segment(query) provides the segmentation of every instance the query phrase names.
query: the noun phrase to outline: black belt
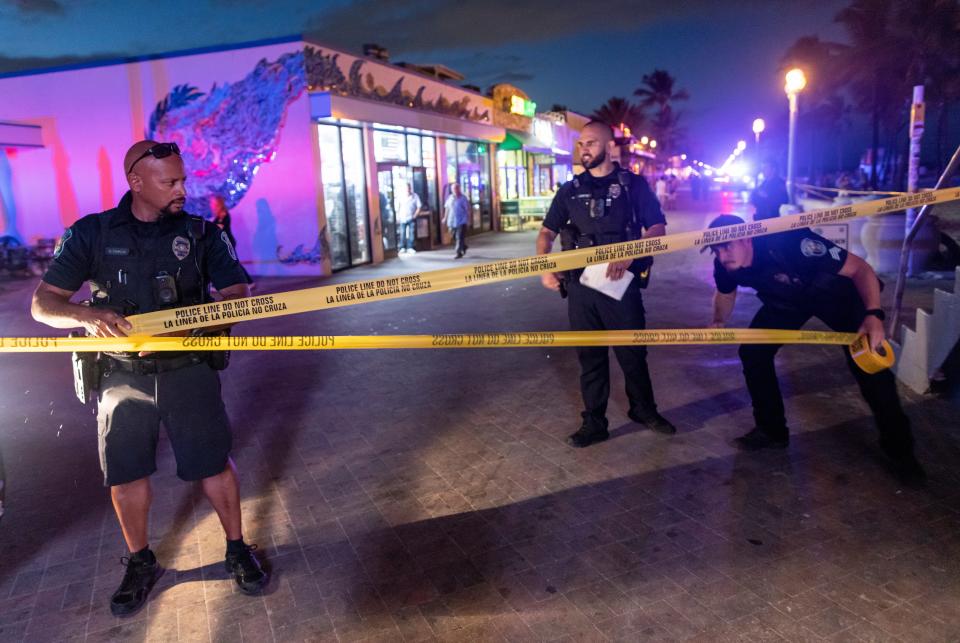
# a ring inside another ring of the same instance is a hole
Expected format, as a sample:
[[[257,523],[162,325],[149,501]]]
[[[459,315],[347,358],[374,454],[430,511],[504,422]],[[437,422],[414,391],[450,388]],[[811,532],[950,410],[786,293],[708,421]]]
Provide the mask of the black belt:
[[[105,356],[108,361],[108,365],[110,369],[125,371],[140,375],[155,374],[187,367],[205,362],[204,357],[196,353],[191,353],[186,355],[170,358],[155,358],[123,359],[111,356]]]

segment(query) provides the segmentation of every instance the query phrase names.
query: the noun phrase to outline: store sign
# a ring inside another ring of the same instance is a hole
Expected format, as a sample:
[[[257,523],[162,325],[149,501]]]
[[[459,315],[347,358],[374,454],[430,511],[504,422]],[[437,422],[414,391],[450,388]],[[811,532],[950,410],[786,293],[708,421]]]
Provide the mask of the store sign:
[[[553,147],[554,143],[553,128],[551,121],[537,118],[534,122],[534,135],[537,140],[548,147]]]
[[[375,160],[378,162],[406,162],[406,146],[404,134],[396,132],[374,130],[374,140]]]
[[[511,113],[533,118],[536,110],[536,103],[514,94],[511,98],[511,104],[510,111]]]

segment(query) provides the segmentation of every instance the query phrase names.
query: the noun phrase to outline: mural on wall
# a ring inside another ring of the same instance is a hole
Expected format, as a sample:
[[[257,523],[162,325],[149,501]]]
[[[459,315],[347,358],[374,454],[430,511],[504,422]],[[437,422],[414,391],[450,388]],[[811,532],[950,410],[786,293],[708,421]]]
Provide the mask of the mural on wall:
[[[210,218],[209,196],[222,196],[228,209],[234,207],[247,192],[260,166],[274,158],[288,106],[300,96],[306,87],[304,75],[304,52],[292,52],[270,62],[263,58],[249,75],[234,84],[214,85],[207,94],[189,85],[178,85],[157,105],[150,119],[147,137],[159,141],[175,141],[181,149],[188,178],[186,211]]]
[[[362,69],[367,61],[360,59],[354,60],[346,76],[342,71],[338,62],[339,54],[324,54],[321,50],[308,46],[304,50],[307,85],[310,91],[327,91],[348,97],[368,99],[410,108],[430,111],[444,115],[479,122],[489,123],[491,118],[488,110],[479,111],[475,106],[471,108],[469,97],[465,96],[458,101],[451,101],[441,95],[434,100],[425,100],[423,96],[427,86],[421,85],[414,92],[404,88],[405,77],[400,77],[390,89],[377,85],[372,73],[362,74]]]

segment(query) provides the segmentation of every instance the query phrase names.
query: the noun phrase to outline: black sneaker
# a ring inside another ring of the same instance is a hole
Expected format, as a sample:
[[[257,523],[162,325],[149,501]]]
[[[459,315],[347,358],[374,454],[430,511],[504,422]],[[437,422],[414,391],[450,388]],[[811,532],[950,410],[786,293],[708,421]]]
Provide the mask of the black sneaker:
[[[754,451],[765,449],[782,449],[787,448],[789,441],[789,435],[784,435],[781,437],[772,435],[757,426],[749,432],[733,441],[735,446],[741,450]]]
[[[249,595],[257,594],[267,583],[269,576],[262,568],[258,559],[251,553],[257,549],[257,545],[247,545],[241,552],[233,554],[227,553],[225,560],[225,567],[227,572],[232,575],[237,585],[242,592]]]
[[[152,551],[147,550],[148,555],[137,559],[130,557],[122,557],[121,562],[127,568],[121,584],[111,597],[110,606],[112,614],[119,617],[130,615],[138,611],[146,602],[150,591],[156,582],[164,574],[164,569],[159,565]]]
[[[596,443],[604,441],[609,438],[609,433],[607,429],[597,429],[584,424],[574,433],[567,437],[567,443],[571,446],[577,448],[584,448]]]
[[[664,434],[671,435],[676,433],[676,427],[670,422],[656,411],[645,411],[641,412],[629,411],[627,416],[634,422],[644,425],[657,432]]]

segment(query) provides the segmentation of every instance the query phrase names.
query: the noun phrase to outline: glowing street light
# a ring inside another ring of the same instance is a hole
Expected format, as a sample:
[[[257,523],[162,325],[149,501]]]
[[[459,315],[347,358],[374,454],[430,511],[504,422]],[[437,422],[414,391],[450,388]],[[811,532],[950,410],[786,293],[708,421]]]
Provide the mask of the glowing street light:
[[[649,146],[652,148],[656,148],[657,146],[657,141],[652,139],[649,142]]]
[[[649,141],[649,138],[646,136],[642,136],[640,140],[640,143],[643,145],[647,145]]]
[[[743,152],[746,148],[747,145],[745,140],[739,140],[737,144],[737,149],[739,152]]]
[[[794,167],[795,145],[796,125],[798,109],[798,94],[806,87],[806,78],[802,69],[794,68],[786,72],[784,89],[789,101],[789,124],[787,170],[787,190],[791,205],[795,203],[794,194]]]

